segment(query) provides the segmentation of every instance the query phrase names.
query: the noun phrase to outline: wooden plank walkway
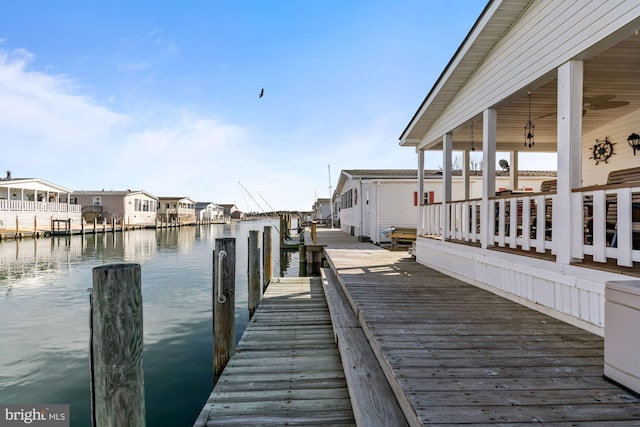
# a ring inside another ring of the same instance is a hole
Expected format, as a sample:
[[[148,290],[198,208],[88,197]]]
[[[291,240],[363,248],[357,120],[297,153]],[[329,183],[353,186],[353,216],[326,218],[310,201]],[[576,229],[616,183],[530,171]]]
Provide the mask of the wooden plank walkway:
[[[281,278],[277,281],[272,281],[229,362],[193,427],[216,426],[280,426],[285,425],[354,426],[355,422],[340,357],[335,341],[330,317],[320,278]]]
[[[640,426],[640,399],[603,379],[603,340],[599,337],[418,264],[405,252],[393,252],[362,242],[337,230],[318,229],[316,243],[327,245],[325,251],[343,289],[410,424],[434,426],[460,425],[523,426],[535,423],[550,426]]]

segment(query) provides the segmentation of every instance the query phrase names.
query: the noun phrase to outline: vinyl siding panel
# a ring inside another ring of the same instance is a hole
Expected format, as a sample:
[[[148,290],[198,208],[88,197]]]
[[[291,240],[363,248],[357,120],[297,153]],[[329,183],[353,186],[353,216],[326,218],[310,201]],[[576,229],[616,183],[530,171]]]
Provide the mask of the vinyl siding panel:
[[[640,111],[636,111],[589,133],[583,134],[582,151],[582,174],[583,186],[598,185],[606,184],[608,175],[611,171],[637,167],[640,160],[640,153],[637,153],[634,157],[632,148],[628,145],[627,140],[628,136],[633,132],[640,133]],[[610,158],[607,163],[601,162],[596,166],[595,160],[591,159],[593,146],[596,142],[596,139],[603,140],[606,136],[613,144],[613,154]]]
[[[605,2],[580,0],[571,1],[540,0],[533,3],[494,48],[467,83],[458,93],[431,127],[424,140],[431,145],[438,144],[444,134],[486,109],[495,107],[512,95],[525,92],[531,85],[555,78],[557,67],[573,58],[597,53],[595,49],[587,50],[631,22],[632,18],[640,14],[640,3],[636,1]],[[602,48],[607,47],[601,42]]]

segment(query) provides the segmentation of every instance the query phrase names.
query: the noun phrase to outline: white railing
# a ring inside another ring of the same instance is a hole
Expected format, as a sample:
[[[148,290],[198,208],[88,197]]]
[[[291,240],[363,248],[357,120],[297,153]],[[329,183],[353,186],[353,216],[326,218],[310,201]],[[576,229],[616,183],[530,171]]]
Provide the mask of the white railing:
[[[430,204],[422,206],[422,226],[423,234],[433,237],[442,237],[445,226],[442,215],[443,209],[446,209],[446,213],[448,220],[448,228],[444,234],[447,239],[452,239],[475,243],[479,242],[480,220],[480,199],[452,202],[445,205],[441,203]]]
[[[554,253],[553,235],[552,226],[555,201],[556,197],[555,193],[530,193],[511,196],[502,196],[490,199],[491,212],[495,212],[495,220],[491,225],[492,230],[488,233],[490,240],[489,244],[494,244],[500,247],[506,247],[528,251],[534,250],[539,253],[544,253],[548,250]]]
[[[553,206],[555,198],[555,193],[530,193],[514,196],[502,196],[489,199],[489,212],[493,212],[495,220],[489,222],[489,245],[532,251],[543,253],[549,250],[554,253],[552,226]],[[438,203],[423,206],[422,217],[422,225],[423,235],[440,238],[444,235],[447,240],[456,240],[474,243],[480,243],[481,221],[481,199],[468,200],[451,202],[445,205]],[[448,219],[446,233],[444,219]],[[442,216],[443,208],[446,212],[446,217]]]
[[[582,212],[582,230],[574,227],[574,257],[582,259],[586,255],[591,255],[594,262],[607,262],[607,258],[615,260],[618,265],[632,267],[634,262],[640,262],[640,183],[590,187],[574,190],[572,197],[572,204]]]
[[[11,211],[20,212],[24,211],[39,212],[60,212],[79,213],[81,209],[81,205],[77,205],[64,203],[48,202],[25,201],[19,200],[0,200],[0,211]]]
[[[589,187],[572,190],[572,211],[577,213],[571,222],[572,232],[572,258],[580,260],[589,257],[592,261],[603,263],[614,260],[620,266],[632,267],[634,262],[640,262],[640,183],[635,183]],[[495,220],[488,222],[488,245],[540,253],[556,253],[556,245],[554,241],[554,225],[559,214],[555,192],[500,196],[489,199],[489,212],[494,213]],[[476,243],[480,241],[481,219],[480,200],[454,201],[446,204],[438,203],[422,206],[422,235],[447,240]]]

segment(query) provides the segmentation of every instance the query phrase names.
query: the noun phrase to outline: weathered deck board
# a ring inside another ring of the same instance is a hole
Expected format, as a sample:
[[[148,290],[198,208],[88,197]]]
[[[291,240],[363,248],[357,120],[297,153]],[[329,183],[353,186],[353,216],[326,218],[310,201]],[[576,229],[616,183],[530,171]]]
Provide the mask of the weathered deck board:
[[[341,357],[351,398],[354,415],[357,425],[362,426],[387,426],[402,427],[407,425],[403,412],[398,404],[377,360],[345,296],[332,271],[322,268],[323,284],[332,319],[333,327]]]
[[[354,426],[355,422],[341,361],[334,337],[329,313],[320,278],[290,278],[272,282],[269,286],[251,321],[236,348],[236,352],[230,360],[193,427],[216,426],[257,426],[308,425]]]
[[[318,229],[317,242],[326,245],[325,251],[343,289],[410,424],[436,426],[464,425],[521,426],[537,423],[555,426],[640,426],[640,399],[603,380],[603,340],[599,337],[422,266],[403,253],[388,251],[360,241],[339,231]]]

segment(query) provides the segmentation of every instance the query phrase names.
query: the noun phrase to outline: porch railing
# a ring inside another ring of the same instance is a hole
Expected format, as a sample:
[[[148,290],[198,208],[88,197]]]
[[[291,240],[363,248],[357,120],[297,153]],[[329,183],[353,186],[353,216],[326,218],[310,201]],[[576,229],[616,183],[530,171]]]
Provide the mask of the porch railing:
[[[594,262],[605,262],[609,259],[614,259],[619,266],[633,266],[633,262],[640,262],[640,182],[633,183],[588,187],[573,190],[572,197],[572,203],[582,211],[582,234],[579,229],[574,229],[574,235],[576,239],[573,246],[575,258],[584,258],[584,255],[591,255]]]
[[[633,266],[633,262],[640,262],[640,182],[635,183],[588,187],[573,190],[571,198],[572,211],[578,213],[572,220],[572,258],[580,260],[590,256],[593,261],[602,263],[613,260],[620,266]],[[554,225],[558,214],[556,192],[545,192],[493,197],[489,199],[489,211],[494,218],[486,222],[490,228],[487,232],[489,246],[506,247],[528,252],[556,253],[556,245],[554,241]],[[423,235],[448,240],[479,243],[481,231],[481,199],[429,204],[422,207],[422,224]],[[447,214],[448,226],[446,230],[442,212]]]
[[[73,204],[50,202],[27,201],[19,200],[4,200],[0,200],[0,211],[11,211],[20,212],[24,211],[41,212],[62,212],[79,213],[82,206]]]

